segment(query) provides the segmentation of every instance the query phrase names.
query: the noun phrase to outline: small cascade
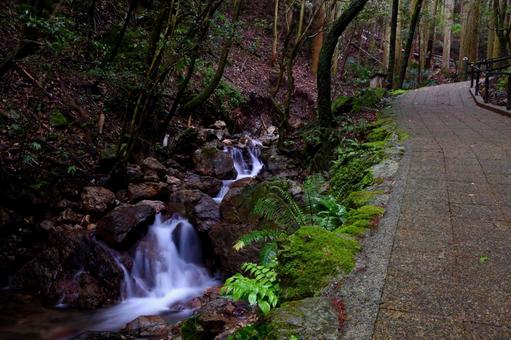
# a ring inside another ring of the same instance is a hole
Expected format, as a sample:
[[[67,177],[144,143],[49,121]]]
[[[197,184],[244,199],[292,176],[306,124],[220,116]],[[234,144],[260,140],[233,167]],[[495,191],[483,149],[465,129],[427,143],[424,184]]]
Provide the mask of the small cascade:
[[[263,167],[263,164],[260,159],[260,149],[261,143],[255,140],[250,140],[248,147],[248,151],[250,158],[248,165],[243,156],[243,152],[241,149],[234,147],[229,147],[224,150],[226,152],[230,152],[233,160],[236,173],[236,178],[232,180],[224,180],[220,191],[214,199],[217,203],[221,202],[229,190],[231,184],[234,182],[244,178],[253,177],[257,176]]]
[[[132,271],[127,270],[120,260],[116,259],[124,274],[123,295],[123,300],[120,304],[99,313],[95,330],[116,330],[139,316],[160,314],[166,312],[173,313],[173,306],[180,303],[185,303],[189,300],[202,294],[204,290],[217,284],[209,275],[206,269],[200,265],[201,255],[201,246],[197,234],[193,227],[186,219],[176,216],[166,221],[161,221],[161,215],[157,215],[154,224],[150,227],[146,236],[139,242],[134,253]],[[191,310],[179,310],[179,314],[184,316],[190,314]]]

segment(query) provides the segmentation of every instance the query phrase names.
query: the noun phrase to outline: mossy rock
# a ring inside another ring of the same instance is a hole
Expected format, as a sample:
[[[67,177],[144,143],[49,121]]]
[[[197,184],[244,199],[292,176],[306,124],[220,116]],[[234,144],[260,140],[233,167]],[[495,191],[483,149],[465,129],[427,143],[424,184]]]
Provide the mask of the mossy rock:
[[[373,89],[367,89],[354,99],[353,105],[352,112],[359,112],[363,106],[364,107],[375,108],[385,95],[386,94],[386,90],[382,88],[377,88]]]
[[[281,243],[281,250],[278,255],[280,264],[277,269],[279,276],[283,300],[290,300],[313,296],[330,282],[333,278],[341,273],[349,273],[355,265],[355,255],[361,249],[357,240],[351,237],[331,232],[317,226],[303,226]]]
[[[384,191],[378,190],[374,191],[356,191],[349,194],[345,201],[345,204],[349,207],[354,208],[358,208],[368,204],[371,201],[378,195],[384,194]]]
[[[340,339],[339,328],[339,317],[337,312],[328,298],[324,297],[313,297],[300,300],[287,302],[282,305],[271,313],[268,328],[269,330],[268,339]]]
[[[371,221],[381,216],[385,213],[385,209],[380,207],[370,205],[366,205],[356,209],[349,212],[347,219],[345,223],[347,225],[352,224],[358,221],[362,220],[366,220]]]
[[[63,115],[61,111],[57,110],[53,110],[50,114],[49,118],[50,120],[50,124],[55,127],[58,128],[63,128],[67,127],[69,123],[67,118]]]

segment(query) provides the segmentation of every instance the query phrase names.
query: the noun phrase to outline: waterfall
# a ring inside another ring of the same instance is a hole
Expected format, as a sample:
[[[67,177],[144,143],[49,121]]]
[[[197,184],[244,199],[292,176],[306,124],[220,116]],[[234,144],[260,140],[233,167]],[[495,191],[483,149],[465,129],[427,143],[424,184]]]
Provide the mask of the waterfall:
[[[98,321],[94,327],[95,330],[115,330],[120,328],[128,322],[142,315],[154,315],[173,311],[173,306],[180,303],[184,303],[193,298],[201,295],[204,290],[217,284],[209,275],[206,269],[200,265],[201,255],[201,246],[197,234],[193,227],[186,219],[176,216],[166,221],[162,221],[161,216],[158,214],[153,225],[149,229],[148,233],[138,244],[134,253],[132,270],[128,271],[117,256],[116,260],[125,275],[122,290],[123,301],[118,305],[101,311],[98,316]],[[184,309],[179,312],[183,317],[193,311]]]
[[[230,152],[233,160],[236,173],[236,178],[232,180],[226,180],[222,181],[222,186],[220,191],[214,199],[217,203],[221,202],[229,190],[231,184],[236,181],[244,178],[257,176],[263,167],[263,164],[260,159],[260,152],[259,148],[261,145],[260,141],[250,140],[248,147],[248,151],[250,158],[250,163],[248,164],[244,159],[242,150],[235,147],[230,147],[223,150],[226,152]]]

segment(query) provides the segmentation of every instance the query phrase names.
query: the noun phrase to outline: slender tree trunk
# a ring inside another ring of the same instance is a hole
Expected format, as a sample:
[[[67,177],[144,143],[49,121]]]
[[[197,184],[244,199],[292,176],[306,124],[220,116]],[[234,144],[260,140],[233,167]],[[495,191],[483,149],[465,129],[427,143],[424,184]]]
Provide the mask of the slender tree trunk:
[[[279,0],[275,0],[274,14],[273,27],[273,33],[272,50],[271,65],[274,66],[275,64],[277,54],[278,42],[278,27],[279,7]]]
[[[387,80],[388,88],[393,89],[394,72],[396,57],[396,50],[397,28],[398,18],[399,4],[399,0],[393,0],[392,8],[391,25],[390,39],[389,50],[389,62]]]
[[[453,17],[454,9],[454,0],[445,0],[444,6],[444,37],[443,44],[442,65],[442,69],[445,73],[449,72],[450,65],[451,51],[451,39],[452,27],[454,23]]]
[[[477,59],[478,38],[480,14],[480,0],[464,0],[462,4],[463,6],[462,27],[460,43],[459,64],[459,69],[462,70],[463,66],[463,59],[467,58],[471,61],[476,61]]]
[[[131,0],[130,3],[127,14],[126,15],[123,26],[112,51],[108,60],[110,62],[112,62],[115,58],[121,45],[123,40],[131,17],[135,8],[137,1],[138,0]]]
[[[352,0],[347,9],[343,12],[341,16],[334,21],[331,28],[326,35],[320,54],[318,73],[317,77],[318,99],[318,118],[319,122],[322,127],[331,127],[333,123],[333,117],[331,109],[331,70],[332,58],[339,38],[346,28],[364,7],[368,0]]]
[[[436,19],[438,12],[439,0],[435,0],[431,13],[432,14],[429,26],[427,45],[425,63],[425,68],[431,69],[432,66],[433,54],[436,30]]]
[[[311,70],[314,75],[316,75],[318,71],[319,59],[321,48],[323,43],[324,33],[323,33],[325,22],[325,6],[323,3],[317,5],[321,7],[314,18],[313,32],[315,35],[313,39],[312,46],[312,53]]]
[[[423,0],[415,0],[411,21],[406,43],[402,61],[400,73],[399,87],[402,88],[405,79],[408,63],[410,56],[416,29],[419,19]]]

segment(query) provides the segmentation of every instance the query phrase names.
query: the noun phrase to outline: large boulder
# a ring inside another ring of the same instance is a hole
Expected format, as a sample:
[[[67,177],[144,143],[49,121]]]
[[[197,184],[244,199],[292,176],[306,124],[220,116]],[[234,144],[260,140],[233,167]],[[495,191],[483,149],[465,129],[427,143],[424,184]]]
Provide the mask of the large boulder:
[[[198,231],[202,232],[209,231],[211,227],[218,223],[220,219],[218,204],[209,196],[198,190],[181,190],[176,192],[171,196],[170,201],[177,206],[176,208],[181,211],[183,215],[187,216]]]
[[[133,203],[142,200],[147,200],[165,198],[168,194],[168,184],[161,182],[147,182],[143,183],[130,183],[128,187],[128,197],[129,201]]]
[[[121,331],[121,333],[135,338],[152,339],[165,339],[172,329],[172,326],[160,316],[141,316],[128,323]]]
[[[13,282],[14,287],[30,293],[39,295],[44,302],[52,305],[59,303],[81,308],[95,308],[115,302],[119,299],[121,283],[123,278],[123,273],[111,251],[99,243],[95,241],[91,233],[85,232],[55,230],[50,233],[46,249],[36,257],[21,268],[14,277]]]
[[[81,195],[82,201],[82,206],[85,211],[90,213],[99,214],[103,213],[113,206],[115,201],[115,194],[111,191],[103,187],[95,186],[85,187]]]
[[[98,237],[103,240],[111,246],[117,248],[132,245],[145,228],[154,221],[154,217],[156,213],[154,206],[145,204],[140,205],[130,205],[118,207],[102,218],[97,223],[96,232]]]
[[[270,333],[268,338],[273,339],[292,339],[298,336],[303,339],[316,339],[327,340],[340,338],[340,331],[339,316],[331,301],[325,297],[314,297],[301,300],[287,302],[282,305],[271,313],[269,325]]]
[[[200,174],[206,176],[210,176],[222,179],[226,179],[233,178],[235,173],[233,160],[230,154],[216,148],[210,147],[206,147],[198,150],[193,155],[193,159],[196,171]]]
[[[142,161],[142,165],[145,170],[151,170],[157,172],[159,176],[164,176],[168,169],[155,158],[151,157],[148,157]]]
[[[210,176],[201,176],[194,174],[190,174],[185,178],[185,183],[188,188],[194,190],[194,189],[199,190],[213,197],[218,194],[222,186],[222,181]]]

